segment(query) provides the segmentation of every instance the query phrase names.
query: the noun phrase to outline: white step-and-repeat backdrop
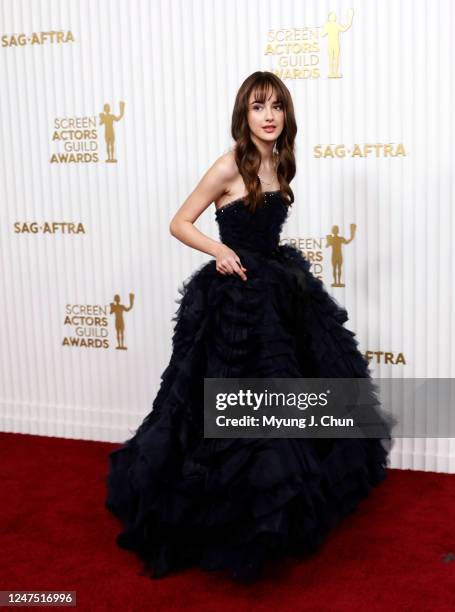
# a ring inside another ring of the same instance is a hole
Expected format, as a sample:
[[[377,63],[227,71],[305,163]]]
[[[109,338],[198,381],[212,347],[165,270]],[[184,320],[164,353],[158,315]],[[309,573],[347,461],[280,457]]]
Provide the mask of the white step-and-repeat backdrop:
[[[242,81],[255,70],[271,70],[283,79],[293,96],[299,129],[296,146],[298,169],[292,187],[297,198],[283,232],[283,241],[293,241],[314,263],[313,272],[323,279],[332,295],[347,308],[362,351],[370,360],[374,377],[455,377],[453,309],[454,267],[453,234],[454,48],[455,3],[448,0],[263,1],[201,0],[1,0],[0,177],[0,284],[3,318],[0,358],[0,430],[107,441],[123,441],[149,411],[171,352],[172,321],[180,284],[208,256],[179,243],[168,231],[169,220],[215,159],[232,147],[230,123],[235,94]],[[454,448],[451,439],[397,439],[391,466],[455,472]],[[353,240],[341,245],[342,281],[333,287],[331,235]],[[217,239],[213,205],[197,220],[197,228]]]

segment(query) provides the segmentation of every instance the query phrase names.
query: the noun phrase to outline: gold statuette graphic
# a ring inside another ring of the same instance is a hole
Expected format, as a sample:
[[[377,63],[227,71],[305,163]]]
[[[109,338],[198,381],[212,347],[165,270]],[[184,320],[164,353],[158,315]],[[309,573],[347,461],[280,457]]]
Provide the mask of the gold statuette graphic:
[[[342,74],[339,73],[340,52],[340,32],[344,32],[351,27],[354,11],[352,8],[347,11],[347,17],[348,23],[344,25],[337,23],[336,13],[332,11],[328,14],[328,21],[321,28],[321,37],[328,35],[327,36],[328,59],[329,69],[328,78],[341,78]]]
[[[352,223],[350,226],[351,235],[349,239],[343,237],[338,235],[339,231],[339,227],[335,224],[332,228],[332,234],[326,236],[327,243],[325,248],[332,247],[332,258],[331,258],[333,273],[333,280],[332,287],[345,287],[345,283],[341,283],[341,274],[343,262],[342,249],[342,245],[350,243],[354,239],[356,230],[356,224]]]
[[[114,302],[110,302],[110,314],[115,313],[115,323],[117,339],[118,344],[115,349],[122,350],[127,350],[127,348],[124,344],[124,330],[125,326],[123,313],[131,310],[133,306],[135,294],[130,292],[129,296],[130,302],[129,308],[120,303],[120,297],[117,293],[114,297]]]
[[[108,103],[104,104],[104,113],[99,113],[100,125],[105,125],[105,138],[107,153],[106,163],[117,163],[117,159],[115,159],[114,154],[115,133],[113,123],[121,120],[124,114],[125,102],[121,101],[119,104],[120,108],[120,115],[117,116],[110,113],[110,106]]]

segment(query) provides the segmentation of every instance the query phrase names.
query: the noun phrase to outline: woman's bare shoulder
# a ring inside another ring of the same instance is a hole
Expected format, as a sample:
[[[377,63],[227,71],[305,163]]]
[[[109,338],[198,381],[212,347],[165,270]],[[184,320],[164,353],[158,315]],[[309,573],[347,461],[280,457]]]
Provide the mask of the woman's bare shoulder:
[[[225,178],[229,179],[229,178],[233,179],[238,173],[238,169],[236,164],[233,150],[228,150],[228,151],[219,156],[215,161],[213,165],[214,167],[216,166],[217,170],[223,174]]]

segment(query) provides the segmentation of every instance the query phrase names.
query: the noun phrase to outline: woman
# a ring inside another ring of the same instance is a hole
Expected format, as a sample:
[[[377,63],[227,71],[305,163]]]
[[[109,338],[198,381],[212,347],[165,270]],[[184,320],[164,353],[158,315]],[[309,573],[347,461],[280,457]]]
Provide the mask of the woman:
[[[240,86],[233,111],[232,132],[236,147],[215,162],[172,219],[169,231],[182,242],[215,258],[202,266],[180,287],[179,307],[174,317],[173,352],[151,410],[133,436],[110,455],[106,505],[122,522],[125,530],[117,536],[118,545],[138,552],[154,579],[194,563],[205,569],[228,569],[234,581],[255,581],[267,561],[288,554],[304,555],[319,548],[327,532],[384,478],[391,439],[388,433],[382,439],[238,438],[203,438],[203,378],[285,377],[370,378],[367,362],[358,349],[355,334],[343,326],[348,314],[326,291],[322,282],[310,273],[311,265],[295,247],[279,244],[280,232],[294,198],[289,184],[295,175],[294,143],[297,130],[291,95],[282,81],[270,72],[255,72]],[[209,238],[194,227],[195,220],[214,201],[221,242]]]

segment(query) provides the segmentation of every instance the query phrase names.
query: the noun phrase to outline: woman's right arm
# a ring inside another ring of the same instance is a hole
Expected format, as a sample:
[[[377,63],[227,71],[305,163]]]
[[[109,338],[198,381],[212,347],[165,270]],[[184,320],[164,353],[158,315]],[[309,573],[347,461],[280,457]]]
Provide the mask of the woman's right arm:
[[[202,213],[206,209],[223,194],[227,192],[227,187],[233,179],[233,172],[232,163],[223,155],[209,168],[196,187],[177,211],[171,220],[169,228],[171,234],[186,245],[213,256],[216,260],[216,269],[222,274],[238,274],[243,280],[247,280],[245,273],[247,269],[242,266],[239,256],[234,251],[222,243],[207,236],[195,227],[194,223]]]

